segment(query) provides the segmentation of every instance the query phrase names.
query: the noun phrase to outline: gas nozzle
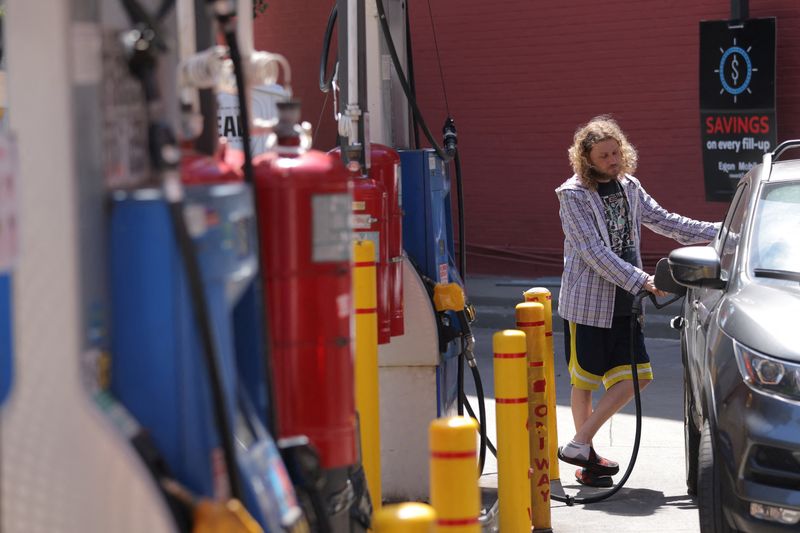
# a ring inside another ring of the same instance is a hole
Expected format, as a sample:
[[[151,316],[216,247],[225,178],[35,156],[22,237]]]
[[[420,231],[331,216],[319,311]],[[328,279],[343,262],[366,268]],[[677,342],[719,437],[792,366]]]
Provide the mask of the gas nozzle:
[[[657,264],[654,279],[655,286],[659,289],[679,296],[683,296],[686,294],[687,288],[676,281],[673,277],[670,270],[667,258],[661,258]]]
[[[457,149],[457,133],[453,117],[447,117],[443,127],[443,142],[445,151],[449,156],[453,156]]]
[[[452,283],[442,284],[440,283],[435,285],[433,298],[435,309],[440,312],[445,311],[449,311],[460,312],[464,310],[465,306],[465,298],[462,288],[456,283]]]
[[[686,288],[675,281],[671,274],[666,257],[658,261],[654,278],[654,285],[660,290],[671,293],[675,296],[664,302],[659,302],[654,294],[644,290],[640,291],[634,298],[632,309],[632,313],[636,315],[641,315],[642,311],[642,301],[645,297],[649,297],[652,303],[657,309],[661,309],[685,296]]]
[[[461,324],[463,341],[462,347],[464,355],[470,367],[476,367],[477,363],[474,354],[475,339],[471,331],[470,323],[471,321],[468,312],[473,315],[472,306],[466,304],[463,289],[456,283],[450,283],[446,284],[437,284],[434,288],[434,297],[433,295],[434,306],[437,312],[451,311],[455,312],[458,319]]]

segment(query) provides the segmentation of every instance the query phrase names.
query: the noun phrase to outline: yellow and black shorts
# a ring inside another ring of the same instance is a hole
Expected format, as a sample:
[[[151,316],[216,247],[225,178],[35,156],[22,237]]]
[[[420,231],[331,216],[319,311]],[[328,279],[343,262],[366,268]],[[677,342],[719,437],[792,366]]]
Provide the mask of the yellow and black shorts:
[[[630,316],[613,317],[612,328],[603,328],[574,323],[564,320],[565,353],[570,374],[570,384],[577,388],[587,390],[597,390],[601,383],[608,389],[621,380],[632,380],[631,361]],[[634,349],[638,378],[653,380],[653,373],[644,342],[644,338],[640,325],[636,322],[634,334]]]

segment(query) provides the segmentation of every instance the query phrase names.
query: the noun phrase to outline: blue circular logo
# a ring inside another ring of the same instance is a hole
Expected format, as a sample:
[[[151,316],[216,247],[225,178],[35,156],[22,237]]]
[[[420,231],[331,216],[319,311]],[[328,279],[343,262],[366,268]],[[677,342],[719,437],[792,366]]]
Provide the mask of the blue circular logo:
[[[719,69],[720,82],[724,90],[732,95],[737,95],[745,91],[749,85],[752,77],[752,64],[748,53],[740,47],[736,46],[732,46],[725,51],[721,57]],[[734,86],[731,86],[726,78],[726,61],[733,55],[729,68],[730,76]],[[744,80],[740,85],[738,82],[744,75]],[[746,70],[746,73],[740,71],[740,69]],[[741,62],[738,58],[741,57]]]

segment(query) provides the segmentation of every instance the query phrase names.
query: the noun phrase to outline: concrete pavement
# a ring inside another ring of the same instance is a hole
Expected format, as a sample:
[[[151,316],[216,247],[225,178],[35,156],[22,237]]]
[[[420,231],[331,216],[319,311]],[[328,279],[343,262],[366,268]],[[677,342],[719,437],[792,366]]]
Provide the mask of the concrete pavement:
[[[609,500],[585,506],[577,505],[571,507],[553,500],[551,510],[553,531],[566,533],[647,531],[670,532],[699,532],[697,504],[686,492],[683,440],[682,393],[683,371],[677,333],[665,327],[646,326],[647,345],[653,364],[655,379],[642,395],[643,422],[639,454],[633,471],[625,486]],[[485,392],[489,436],[496,443],[491,335],[500,329],[514,327],[513,306],[520,301],[522,290],[535,286],[547,286],[557,301],[558,286],[556,278],[542,278],[529,280],[474,276],[468,283],[470,300],[476,305],[478,318],[476,331],[478,361]],[[632,402],[602,428],[593,443],[600,454],[618,461],[621,471],[614,479],[619,482],[627,466],[633,445],[635,424],[634,407]],[[574,434],[569,403],[570,389],[563,344],[563,334],[559,332],[560,319],[556,316],[554,340],[558,429],[558,440],[562,444]],[[552,481],[552,493],[559,494],[566,492],[579,497],[590,496],[603,489],[593,489],[578,485],[574,478],[575,467],[562,462],[560,466],[560,481]],[[489,507],[497,497],[497,467],[494,459],[489,451],[481,483],[485,507]],[[660,322],[666,324],[668,318],[679,312],[679,303],[664,312],[654,313],[649,309],[648,323]],[[465,388],[477,413],[474,385],[468,373]]]

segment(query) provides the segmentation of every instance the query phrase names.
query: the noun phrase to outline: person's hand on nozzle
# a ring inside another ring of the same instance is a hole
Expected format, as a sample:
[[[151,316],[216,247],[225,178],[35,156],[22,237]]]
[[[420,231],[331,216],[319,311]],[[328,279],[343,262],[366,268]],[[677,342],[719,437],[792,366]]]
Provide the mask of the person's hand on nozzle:
[[[665,297],[669,295],[669,293],[665,291],[658,289],[655,284],[655,275],[650,275],[647,280],[643,288],[657,297]]]

